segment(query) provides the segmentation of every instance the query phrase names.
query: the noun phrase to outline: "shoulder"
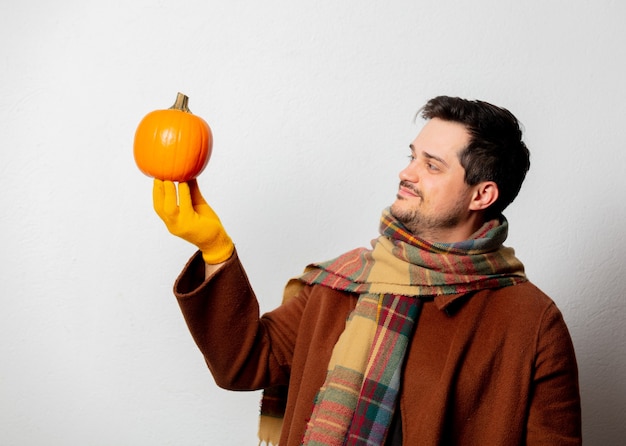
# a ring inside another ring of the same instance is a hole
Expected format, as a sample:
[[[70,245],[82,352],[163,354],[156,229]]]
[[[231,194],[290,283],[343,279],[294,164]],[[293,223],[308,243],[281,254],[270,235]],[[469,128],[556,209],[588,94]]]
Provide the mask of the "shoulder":
[[[554,301],[540,289],[531,282],[525,282],[520,284],[493,290],[486,290],[479,292],[468,301],[468,307],[473,308],[482,319],[485,325],[499,328],[502,332],[523,334],[530,337],[569,337],[568,331],[561,312]]]
[[[512,312],[522,312],[525,314],[539,315],[549,310],[557,310],[555,302],[545,293],[530,281],[515,285],[491,290],[485,290],[478,292],[476,296],[485,299],[485,304],[495,309],[506,310]]]
[[[305,285],[297,294],[285,301],[271,313],[287,314],[290,313],[294,319],[296,315],[306,324],[315,325],[345,324],[345,320],[356,304],[357,296],[351,293],[336,290],[320,285]]]
[[[358,298],[357,294],[352,293],[340,290],[336,290],[326,286],[316,284],[314,285],[305,285],[300,292],[294,298],[295,301],[299,301],[299,304],[305,307],[310,311],[323,312],[340,312],[344,309],[351,310],[355,305]]]

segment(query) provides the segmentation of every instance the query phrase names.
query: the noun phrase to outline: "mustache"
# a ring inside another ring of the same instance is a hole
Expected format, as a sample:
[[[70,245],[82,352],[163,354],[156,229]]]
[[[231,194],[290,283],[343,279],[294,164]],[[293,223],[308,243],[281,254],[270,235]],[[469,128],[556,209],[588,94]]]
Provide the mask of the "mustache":
[[[410,183],[406,181],[401,181],[399,185],[399,188],[404,188],[409,190],[421,198],[422,196],[421,192],[415,187]]]

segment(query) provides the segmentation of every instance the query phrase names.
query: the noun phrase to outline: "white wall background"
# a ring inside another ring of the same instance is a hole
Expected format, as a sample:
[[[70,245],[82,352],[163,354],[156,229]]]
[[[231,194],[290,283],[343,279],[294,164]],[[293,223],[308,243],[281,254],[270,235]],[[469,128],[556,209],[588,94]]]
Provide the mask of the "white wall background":
[[[255,444],[258,393],[232,393],[217,389],[186,329],[171,292],[172,283],[194,247],[169,235],[151,208],[151,180],[139,173],[132,159],[133,131],[144,113],[170,106],[179,90],[190,96],[190,108],[209,122],[215,135],[214,158],[198,181],[234,239],[265,311],[277,305],[283,283],[311,260],[321,260],[369,242],[377,233],[379,212],[393,200],[408,144],[420,129],[411,121],[416,110],[430,97],[442,94],[484,99],[511,109],[524,124],[533,164],[522,193],[506,214],[512,224],[509,242],[525,262],[530,278],[557,301],[571,329],[580,364],[586,445],[619,445],[626,437],[625,266],[626,178],[626,85],[626,3],[610,0],[428,2],[363,0],[267,1],[134,0],[86,1],[3,0],[0,5],[0,300],[0,445],[246,445]]]

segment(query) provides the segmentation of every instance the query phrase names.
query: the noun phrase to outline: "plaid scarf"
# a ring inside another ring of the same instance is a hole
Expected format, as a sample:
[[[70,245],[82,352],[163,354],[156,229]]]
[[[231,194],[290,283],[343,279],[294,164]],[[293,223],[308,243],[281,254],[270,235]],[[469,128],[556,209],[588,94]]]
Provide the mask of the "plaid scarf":
[[[454,244],[431,243],[414,236],[385,209],[381,218],[380,237],[372,241],[372,249],[358,248],[330,261],[309,265],[302,276],[289,282],[284,299],[294,295],[304,284],[317,284],[339,290],[360,294],[356,306],[348,318],[345,329],[333,349],[325,381],[318,393],[302,444],[311,445],[383,445],[396,406],[405,354],[422,306],[422,297],[467,293],[476,290],[511,286],[526,280],[523,265],[515,256],[513,249],[502,246],[508,232],[508,224],[505,218],[488,222],[467,240]],[[266,389],[262,405],[259,436],[262,442],[277,444],[280,431],[280,408],[284,406],[285,390]]]

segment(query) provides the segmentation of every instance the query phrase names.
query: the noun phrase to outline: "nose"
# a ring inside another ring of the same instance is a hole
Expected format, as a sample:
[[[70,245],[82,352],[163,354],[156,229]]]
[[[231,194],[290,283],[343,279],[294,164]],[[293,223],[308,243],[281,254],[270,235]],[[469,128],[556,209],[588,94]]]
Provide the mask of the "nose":
[[[413,183],[418,183],[419,179],[418,171],[415,160],[411,160],[407,166],[399,172],[399,177],[401,181],[405,181]]]

